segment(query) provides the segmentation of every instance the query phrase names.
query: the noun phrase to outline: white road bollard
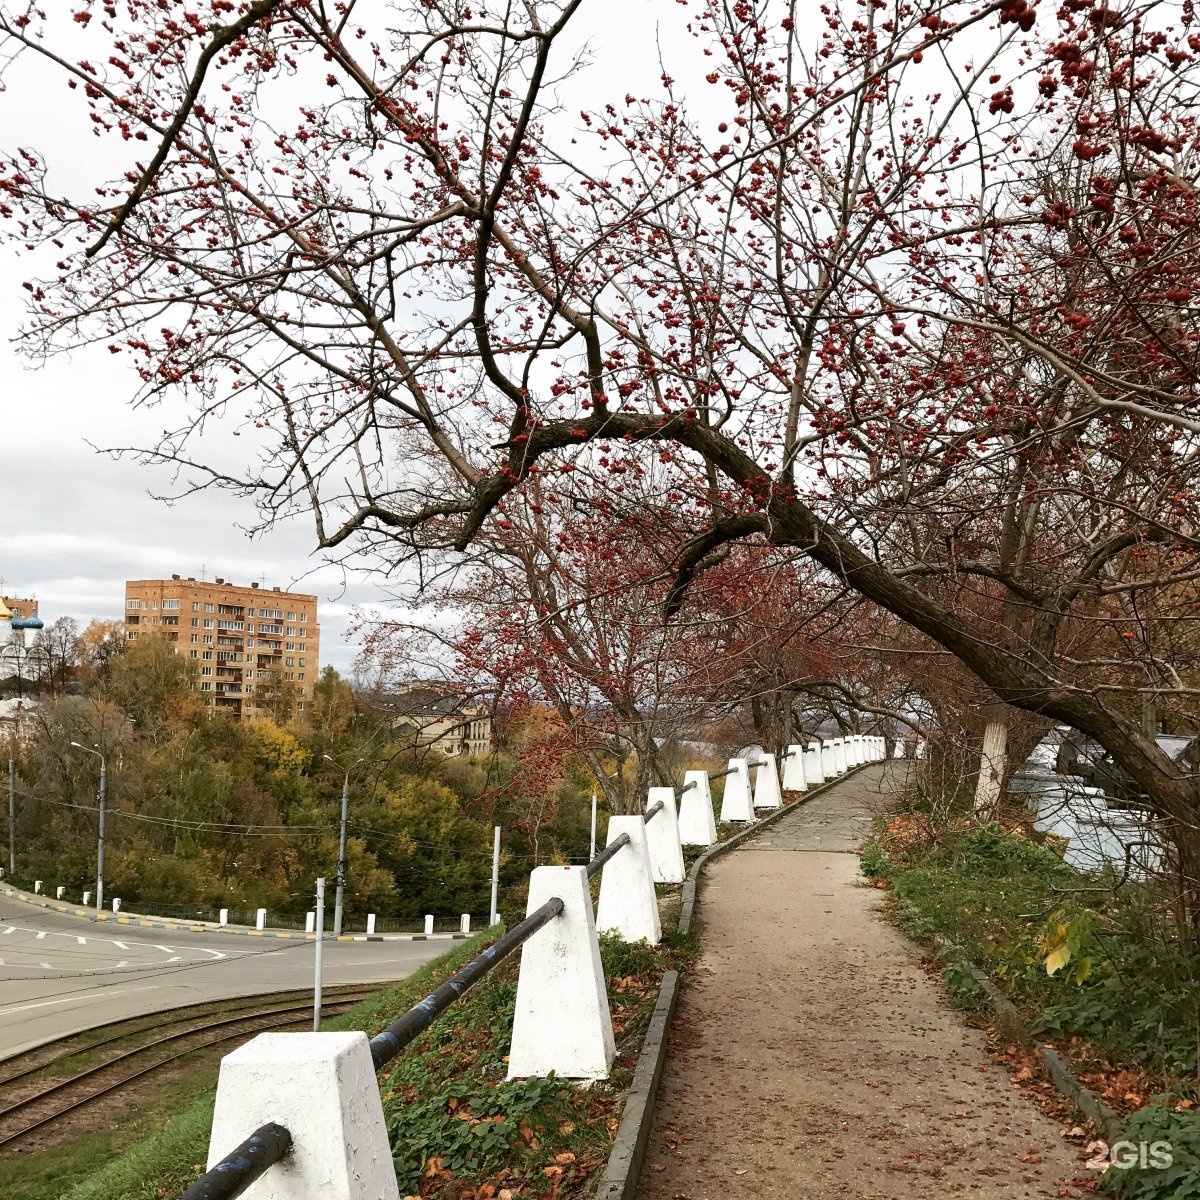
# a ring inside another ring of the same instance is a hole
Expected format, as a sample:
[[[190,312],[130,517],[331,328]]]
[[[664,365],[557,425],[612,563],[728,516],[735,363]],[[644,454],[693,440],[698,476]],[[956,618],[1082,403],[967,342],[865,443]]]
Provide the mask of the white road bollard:
[[[92,894],[89,890],[82,893],[82,905],[86,907],[90,904]]]
[[[834,756],[835,768],[835,772],[838,776],[847,772],[847,766],[845,740],[841,738],[837,738],[832,741]]]
[[[610,817],[606,845],[610,845],[623,834],[628,834],[631,841],[603,866],[596,915],[596,926],[599,932],[614,932],[626,942],[645,940],[651,945],[657,945],[661,939],[661,925],[647,841],[648,826],[639,815]]]
[[[398,1200],[399,1194],[379,1090],[366,1035],[362,1032],[328,1033],[264,1033],[222,1058],[207,1163],[211,1169],[259,1127],[271,1121],[285,1127],[292,1136],[292,1150],[241,1194],[249,1200]]]
[[[897,740],[894,745],[893,758],[898,759],[903,759],[905,756],[905,747],[903,741]]]
[[[119,913],[121,905],[121,898],[112,898],[112,911],[114,914]]]
[[[522,947],[507,1078],[543,1077],[553,1072],[562,1078],[607,1079],[616,1052],[587,875],[585,867],[542,866],[531,871],[526,915],[532,914],[554,896],[563,900],[563,912],[531,936]]]
[[[848,758],[848,766],[857,766],[861,765],[866,761],[864,749],[864,736],[855,734],[850,738],[848,749],[849,753]]]
[[[681,845],[707,846],[715,844],[717,837],[708,771],[692,770],[684,773],[684,786],[680,795],[679,826]]]
[[[822,765],[822,747],[820,742],[814,741],[807,744],[804,757],[804,771],[806,783],[810,788],[822,785],[826,781]]]
[[[673,788],[662,786],[650,787],[645,806],[647,810],[660,801],[664,808],[646,823],[646,839],[653,878],[657,883],[682,883],[686,875],[678,823],[678,815]]]
[[[786,791],[803,792],[807,790],[805,767],[806,752],[801,744],[793,744],[788,746],[788,754],[784,761],[782,780],[782,788]]]
[[[218,913],[218,924],[225,927],[228,923],[228,908],[221,908]]]
[[[461,915],[460,932],[464,934],[469,934],[471,925],[471,917],[469,913],[465,913]]]
[[[759,760],[754,789],[753,803],[755,808],[774,809],[782,807],[782,799],[777,764],[773,754],[765,753]]]
[[[34,893],[40,895],[43,884],[43,880],[34,880]]]
[[[434,917],[432,914],[426,914],[424,918],[424,931],[426,936],[433,935]]]
[[[306,912],[305,925],[305,932],[310,934],[315,932],[315,917],[316,915],[314,911]]]
[[[368,936],[375,934],[376,914],[371,913],[367,915],[366,926],[366,932]]]
[[[62,900],[66,890],[64,886],[56,886],[56,899]]]
[[[826,781],[836,777],[837,773],[835,759],[834,748],[832,740],[823,740],[821,744],[821,766],[823,775]]]
[[[726,776],[720,818],[721,822],[748,822],[754,820],[751,785],[748,766],[746,759],[730,759],[728,765],[733,773]]]
[[[265,926],[266,912],[266,908],[260,908],[256,910],[256,924],[255,926],[258,931],[264,930]]]

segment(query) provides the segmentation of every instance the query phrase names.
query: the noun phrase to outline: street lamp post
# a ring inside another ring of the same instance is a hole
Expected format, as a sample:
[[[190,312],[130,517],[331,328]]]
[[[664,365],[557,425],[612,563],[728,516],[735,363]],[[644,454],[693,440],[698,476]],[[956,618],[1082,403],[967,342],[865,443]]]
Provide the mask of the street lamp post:
[[[340,832],[336,882],[335,903],[333,926],[333,936],[336,940],[342,933],[344,890],[347,873],[346,849],[349,799],[349,777],[352,767],[345,769],[344,781],[341,799]],[[324,758],[337,766],[341,765],[332,756],[325,754]],[[360,765],[364,759],[360,758],[355,761],[354,766]]]
[[[107,778],[105,755],[98,750],[87,747],[77,742],[71,741],[70,746],[100,757],[99,800],[99,818],[96,891],[96,909],[98,913],[103,910],[104,890],[104,871],[105,825]]]

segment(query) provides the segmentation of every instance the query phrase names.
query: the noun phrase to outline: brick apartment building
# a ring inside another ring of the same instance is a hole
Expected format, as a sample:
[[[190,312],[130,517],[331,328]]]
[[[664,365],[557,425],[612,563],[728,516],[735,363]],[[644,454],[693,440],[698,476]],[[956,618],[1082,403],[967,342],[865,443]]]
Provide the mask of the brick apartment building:
[[[168,579],[127,581],[125,585],[125,630],[127,641],[157,633],[175,644],[176,653],[189,659],[196,668],[198,688],[215,707],[237,718],[258,716],[257,695],[280,684],[294,686],[298,713],[310,710],[319,661],[319,631],[316,596],[286,592],[277,587],[237,586],[219,578],[211,582],[173,575]]]

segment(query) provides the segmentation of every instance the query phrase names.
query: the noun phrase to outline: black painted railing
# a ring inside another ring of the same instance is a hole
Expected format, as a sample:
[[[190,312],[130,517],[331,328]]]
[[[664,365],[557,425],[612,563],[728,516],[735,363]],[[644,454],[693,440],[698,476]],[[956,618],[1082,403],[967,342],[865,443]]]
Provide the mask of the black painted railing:
[[[232,1200],[241,1195],[272,1166],[281,1161],[292,1147],[292,1137],[287,1129],[275,1123],[269,1123],[254,1131],[248,1138],[184,1192],[179,1200]]]
[[[372,1063],[378,1072],[474,985],[540,929],[563,912],[564,902],[555,896],[507,932],[417,1004],[369,1041]],[[281,1161],[293,1145],[290,1132],[279,1124],[264,1125],[187,1189],[178,1200],[235,1200],[271,1166]],[[630,841],[629,834],[622,834],[587,864],[587,877],[591,878]],[[645,811],[643,821],[650,821],[665,807],[660,800]]]

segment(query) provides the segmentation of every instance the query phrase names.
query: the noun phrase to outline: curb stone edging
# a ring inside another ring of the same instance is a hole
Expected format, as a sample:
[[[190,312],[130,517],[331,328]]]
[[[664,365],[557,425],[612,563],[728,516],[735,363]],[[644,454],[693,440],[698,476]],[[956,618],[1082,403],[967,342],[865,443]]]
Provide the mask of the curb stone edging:
[[[667,1034],[678,997],[679,972],[670,970],[664,973],[658,997],[637,1061],[634,1076],[604,1173],[594,1194],[595,1200],[627,1200],[640,1177],[648,1146],[652,1116],[666,1056]]]
[[[1093,1120],[1099,1133],[1109,1144],[1118,1139],[1125,1123],[1122,1116],[1105,1103],[1100,1095],[1080,1082],[1069,1060],[1052,1046],[1031,1038],[1034,1047],[1055,1089],[1074,1104],[1081,1113]],[[1002,1014],[1021,1028],[1028,1028],[1028,1021],[988,974],[970,960],[959,954],[957,961],[984,993],[993,1011]],[[956,950],[955,945],[939,935],[929,939],[938,952]]]
[[[633,1200],[647,1151],[655,1103],[667,1052],[667,1039],[679,992],[679,972],[672,970],[664,973],[658,999],[637,1060],[634,1076],[604,1173],[592,1197],[596,1200]],[[838,777],[808,791],[794,801],[749,824],[733,836],[706,849],[693,863],[683,884],[681,909],[677,929],[680,934],[689,933],[694,912],[699,874],[708,861],[732,850],[744,840],[806,804],[809,800],[874,764],[865,762]]]
[[[1034,1039],[1034,1046],[1051,1081],[1058,1092],[1072,1101],[1083,1114],[1092,1119],[1104,1140],[1110,1144],[1119,1137],[1125,1120],[1107,1105],[1098,1093],[1081,1083],[1069,1061],[1055,1048]],[[969,960],[961,959],[963,966],[985,994],[992,1007],[1020,1025],[1025,1027],[1028,1023],[1016,1007],[987,974]]]

